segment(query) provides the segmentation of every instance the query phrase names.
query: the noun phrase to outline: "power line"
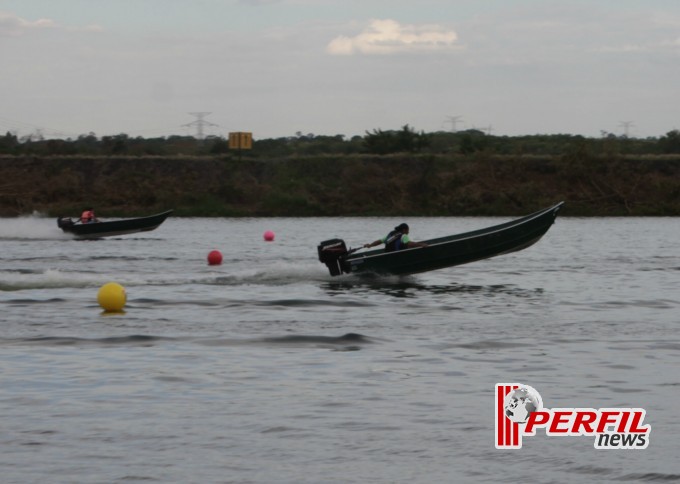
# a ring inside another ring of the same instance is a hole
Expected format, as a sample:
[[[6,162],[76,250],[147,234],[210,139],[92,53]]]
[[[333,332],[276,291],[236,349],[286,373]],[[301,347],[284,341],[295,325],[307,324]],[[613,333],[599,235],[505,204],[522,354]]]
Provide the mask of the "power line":
[[[446,123],[447,122],[451,124],[451,131],[455,133],[456,131],[457,133],[457,124],[462,121],[462,116],[449,116],[448,115]]]
[[[195,126],[197,130],[197,139],[201,140],[204,139],[204,127],[210,126],[217,127],[218,125],[207,121],[203,118],[208,115],[212,113],[209,112],[194,112],[190,113],[187,113],[198,118],[193,122],[181,125],[187,127],[191,127]]]
[[[629,137],[630,128],[635,126],[633,122],[631,121],[624,121],[620,122],[619,127],[623,127],[624,129],[624,135],[626,138]]]
[[[46,136],[51,138],[56,137],[74,137],[79,135],[71,133],[67,133],[57,129],[44,126],[40,126],[10,119],[0,116],[0,126],[5,126],[11,131],[18,132],[20,129],[29,130],[39,138]]]

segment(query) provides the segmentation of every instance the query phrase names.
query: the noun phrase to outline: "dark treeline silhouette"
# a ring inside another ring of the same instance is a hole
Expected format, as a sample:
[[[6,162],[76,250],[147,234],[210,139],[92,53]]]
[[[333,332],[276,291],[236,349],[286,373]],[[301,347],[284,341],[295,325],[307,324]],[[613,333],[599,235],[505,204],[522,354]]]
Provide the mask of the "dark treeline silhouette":
[[[475,129],[452,133],[442,131],[431,133],[417,132],[407,124],[399,130],[374,130],[362,136],[346,137],[342,135],[330,136],[298,133],[289,137],[254,140],[253,149],[247,152],[247,156],[259,158],[274,158],[311,155],[389,154],[400,153],[441,154],[471,154],[481,152],[504,155],[561,155],[576,150],[584,150],[596,154],[680,154],[680,131],[674,130],[660,137],[634,138],[605,133],[599,138],[589,138],[578,135],[560,134],[543,134],[516,136],[494,136]],[[190,136],[172,136],[152,138],[132,137],[125,134],[97,137],[93,132],[73,139],[43,139],[34,135],[20,138],[9,132],[0,137],[0,154],[9,155],[162,156],[210,156],[230,153],[227,138],[220,136],[210,136],[203,140]]]
[[[99,215],[114,216],[146,215],[173,208],[176,216],[313,216],[522,215],[564,199],[564,215],[665,215],[680,216],[680,133],[676,130],[658,138],[632,138],[604,134],[600,139],[571,135],[492,136],[478,130],[425,133],[406,125],[397,130],[375,130],[353,138],[297,133],[291,137],[255,140],[251,150],[240,153],[230,150],[226,137],[208,137],[202,141],[190,136],[172,136],[157,138],[134,138],[124,134],[98,137],[93,133],[73,139],[18,138],[10,132],[0,138],[0,216],[13,216],[36,212],[52,215],[79,214],[84,206],[95,206]]]

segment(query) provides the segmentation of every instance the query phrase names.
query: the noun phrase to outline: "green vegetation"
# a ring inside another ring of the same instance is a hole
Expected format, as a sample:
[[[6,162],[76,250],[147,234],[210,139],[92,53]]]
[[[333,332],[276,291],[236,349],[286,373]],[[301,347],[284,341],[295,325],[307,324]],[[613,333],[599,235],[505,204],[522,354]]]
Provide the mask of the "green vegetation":
[[[73,140],[18,139],[9,133],[0,138],[0,216],[15,216],[37,211],[51,216],[79,214],[85,205],[91,205],[104,217],[141,215],[173,208],[178,216],[494,215],[522,215],[564,199],[564,215],[680,215],[680,133],[673,131],[660,138],[639,139],[608,136],[596,139],[567,135],[543,135],[516,137],[496,137],[474,130],[456,133],[418,133],[407,125],[397,131],[376,130],[361,137],[298,135],[288,138],[255,141],[252,152],[231,153],[223,137],[200,141],[190,137],[132,138],[123,135],[99,138],[92,134]]]

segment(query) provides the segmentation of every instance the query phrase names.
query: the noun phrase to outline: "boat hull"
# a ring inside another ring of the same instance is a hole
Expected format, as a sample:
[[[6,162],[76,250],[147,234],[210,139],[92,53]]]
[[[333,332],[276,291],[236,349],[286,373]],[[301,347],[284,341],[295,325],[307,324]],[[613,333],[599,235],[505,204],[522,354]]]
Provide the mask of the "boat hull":
[[[350,274],[363,273],[406,275],[430,271],[469,263],[525,249],[534,244],[549,230],[563,204],[561,202],[553,206],[516,220],[483,229],[445,237],[427,240],[428,247],[408,249],[395,252],[386,252],[382,249],[359,253],[350,254],[340,259],[341,272]]]
[[[58,226],[66,233],[72,234],[77,238],[90,239],[131,234],[136,233],[154,230],[159,227],[172,212],[172,210],[145,217],[90,223],[86,224],[74,223],[69,219],[58,218]]]

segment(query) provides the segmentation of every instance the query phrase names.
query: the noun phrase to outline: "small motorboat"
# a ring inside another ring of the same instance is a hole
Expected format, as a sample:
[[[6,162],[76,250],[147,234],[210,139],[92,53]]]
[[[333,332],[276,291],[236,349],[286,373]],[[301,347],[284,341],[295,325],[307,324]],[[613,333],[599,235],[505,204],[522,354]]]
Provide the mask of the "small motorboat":
[[[424,241],[428,246],[387,252],[383,249],[354,253],[361,248],[348,250],[343,239],[332,239],[321,242],[318,248],[319,260],[327,266],[331,275],[363,273],[407,275],[445,268],[468,263],[522,250],[536,243],[548,230],[553,223],[564,202],[555,205],[513,221],[474,231]]]
[[[123,235],[154,230],[163,223],[168,216],[173,212],[171,210],[161,213],[145,217],[83,223],[78,220],[74,221],[73,219],[66,217],[59,217],[57,220],[58,227],[62,229],[65,233],[70,233],[81,239],[91,239],[112,236]]]

